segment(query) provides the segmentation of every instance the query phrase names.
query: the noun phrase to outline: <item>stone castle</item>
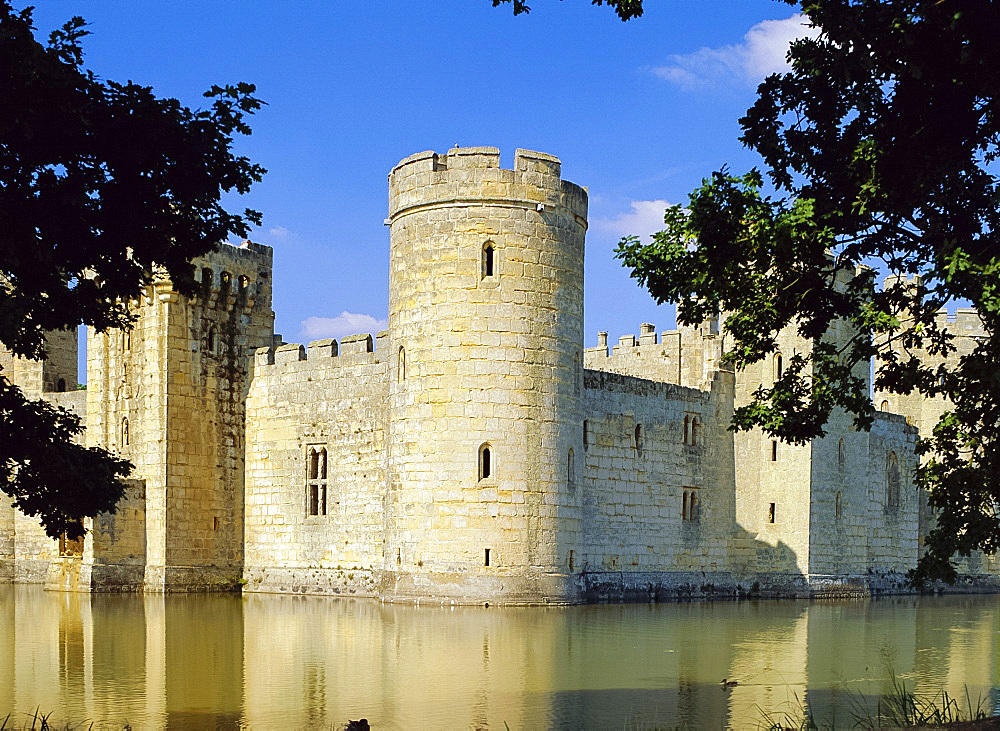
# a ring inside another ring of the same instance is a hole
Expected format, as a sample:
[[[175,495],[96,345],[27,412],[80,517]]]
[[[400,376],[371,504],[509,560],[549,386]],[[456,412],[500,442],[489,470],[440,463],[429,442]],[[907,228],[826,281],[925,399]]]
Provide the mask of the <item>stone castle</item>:
[[[825,437],[800,447],[777,442],[760,432],[729,432],[732,411],[780,374],[783,359],[812,347],[791,329],[781,334],[774,357],[736,374],[720,361],[728,346],[718,319],[660,334],[648,323],[611,346],[600,332],[597,347],[583,347],[583,285],[587,191],[562,179],[557,157],[518,149],[512,170],[502,169],[496,148],[454,148],[446,154],[422,152],[402,160],[389,174],[390,290],[388,330],[377,334],[286,345],[273,332],[270,248],[251,243],[222,247],[196,263],[201,292],[194,298],[179,297],[168,281],[155,281],[136,302],[133,331],[88,335],[86,391],[65,390],[76,383],[76,333],[52,333],[45,362],[0,359],[0,366],[28,393],[74,410],[86,419],[85,441],[119,452],[136,466],[128,492],[115,512],[87,521],[88,535],[80,544],[47,539],[36,521],[0,504],[0,580],[44,583],[51,589],[90,591],[246,591],[362,596],[416,601],[524,603],[704,596],[854,594],[900,590],[934,518],[914,484],[916,435],[931,426],[946,402],[876,393],[879,409],[871,432],[854,431],[846,414],[834,414]],[[973,556],[962,564],[965,581],[982,586],[1000,572],[992,556]],[[960,310],[952,323],[962,351],[983,328],[974,311]],[[830,338],[850,338],[846,324],[834,324]],[[868,365],[856,374],[870,381]]]

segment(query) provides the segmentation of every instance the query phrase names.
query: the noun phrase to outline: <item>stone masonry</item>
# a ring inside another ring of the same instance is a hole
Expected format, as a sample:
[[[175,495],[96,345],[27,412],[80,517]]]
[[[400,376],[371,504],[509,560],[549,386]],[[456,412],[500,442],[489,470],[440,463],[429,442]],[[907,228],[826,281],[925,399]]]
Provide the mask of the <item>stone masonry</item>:
[[[36,522],[0,504],[0,581],[45,582],[52,589],[91,591],[246,591],[374,597],[392,601],[531,603],[707,596],[861,594],[902,590],[903,573],[915,564],[930,514],[913,484],[915,437],[941,405],[887,398],[870,433],[855,432],[846,414],[835,414],[826,437],[800,447],[776,442],[762,434],[729,432],[733,410],[780,374],[783,360],[811,346],[792,331],[781,333],[774,356],[738,374],[721,365],[726,346],[720,319],[659,334],[651,323],[609,347],[606,332],[584,349],[583,285],[587,190],[561,179],[560,160],[550,155],[518,149],[512,170],[501,169],[498,149],[485,147],[419,153],[403,160],[389,173],[390,289],[388,331],[298,345],[274,336],[270,281],[273,252],[262,245],[225,246],[195,263],[202,289],[192,300],[180,297],[166,280],[156,282],[132,305],[138,318],[131,333],[89,334],[87,391],[75,391],[75,338],[52,334],[49,361],[31,364],[0,355],[0,364],[27,392],[85,414],[87,443],[119,451],[137,466],[117,512],[87,521],[88,535],[82,547],[48,540]],[[964,565],[976,587],[990,585],[998,570],[990,558]],[[851,336],[840,322],[829,337]]]

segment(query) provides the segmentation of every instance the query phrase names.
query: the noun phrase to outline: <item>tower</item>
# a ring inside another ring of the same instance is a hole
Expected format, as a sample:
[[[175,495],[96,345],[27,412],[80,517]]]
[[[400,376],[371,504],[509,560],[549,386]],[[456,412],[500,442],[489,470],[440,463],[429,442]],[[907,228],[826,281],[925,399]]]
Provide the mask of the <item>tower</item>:
[[[563,599],[573,594],[571,553],[580,537],[580,493],[576,484],[582,481],[582,426],[579,403],[582,381],[583,266],[587,208],[587,191],[560,178],[560,160],[544,153],[516,150],[513,170],[501,169],[497,148],[454,148],[444,155],[424,151],[403,160],[389,174],[390,276],[389,329],[391,341],[385,555],[386,595],[436,595],[499,601],[532,598]]]
[[[245,405],[251,355],[257,347],[272,344],[271,282],[272,250],[246,241],[240,248],[224,245],[194,262],[200,291],[189,299],[178,294],[168,280],[155,281],[133,305],[137,320],[131,332],[90,333],[88,340],[87,441],[119,453],[133,463],[137,491],[109,522],[94,521],[92,574],[87,581],[95,589],[166,591],[231,589],[242,572]]]

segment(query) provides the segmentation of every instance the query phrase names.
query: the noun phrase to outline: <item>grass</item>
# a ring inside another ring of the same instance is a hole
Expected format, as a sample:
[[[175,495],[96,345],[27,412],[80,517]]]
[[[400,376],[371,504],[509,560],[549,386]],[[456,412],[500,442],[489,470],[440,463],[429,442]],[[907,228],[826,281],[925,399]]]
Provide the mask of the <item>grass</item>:
[[[32,716],[26,716],[24,723],[20,725],[11,722],[11,712],[0,721],[0,731],[90,731],[95,728],[94,723],[85,721],[77,724],[65,723],[53,725],[50,721],[51,713],[42,715],[37,707]],[[97,727],[101,729],[113,728],[125,731],[131,731],[131,726],[126,722],[120,726],[116,725],[112,727],[104,725]]]
[[[893,675],[891,679],[892,689],[888,694],[876,696],[874,701],[860,691],[847,694],[850,702],[851,727],[871,729],[894,728],[914,728],[981,721],[998,718],[992,715],[987,699],[979,697],[974,704],[966,686],[965,698],[960,701],[944,690],[930,697],[919,697]],[[818,721],[802,707],[802,712],[794,715],[787,713],[773,714],[762,711],[762,726],[773,731],[782,731],[820,729],[831,729],[835,727],[834,722]],[[844,724],[838,723],[836,727],[843,728]]]

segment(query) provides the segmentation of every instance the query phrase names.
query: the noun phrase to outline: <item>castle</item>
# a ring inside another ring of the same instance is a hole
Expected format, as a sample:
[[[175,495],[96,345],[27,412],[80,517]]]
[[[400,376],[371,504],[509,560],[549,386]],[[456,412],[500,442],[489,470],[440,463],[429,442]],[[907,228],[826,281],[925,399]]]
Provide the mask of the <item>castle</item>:
[[[43,363],[4,358],[0,365],[28,393],[74,410],[86,418],[85,442],[118,451],[136,466],[128,491],[115,512],[89,520],[82,545],[46,539],[37,522],[0,503],[0,580],[44,583],[51,589],[90,591],[195,591],[219,589],[377,597],[389,600],[520,603],[700,596],[856,594],[899,590],[934,519],[914,484],[915,438],[946,405],[918,398],[875,394],[880,407],[870,432],[854,431],[846,414],[834,414],[826,436],[799,447],[777,442],[760,432],[729,432],[733,410],[781,373],[783,359],[812,347],[791,329],[781,333],[774,356],[737,374],[720,361],[728,343],[717,319],[659,334],[649,323],[610,346],[602,332],[595,347],[584,348],[583,300],[587,191],[562,179],[557,157],[518,149],[512,170],[502,169],[496,148],[454,148],[446,154],[422,152],[402,160],[389,174],[390,290],[388,330],[377,334],[286,345],[273,332],[270,248],[252,243],[226,246],[196,262],[201,292],[181,298],[166,280],[153,282],[133,305],[137,320],[132,332],[89,333],[86,391],[65,391],[76,379],[76,334],[52,333]],[[969,581],[988,581],[999,572],[993,557],[976,556],[962,564]],[[960,311],[952,327],[969,339],[982,329],[975,312]],[[835,322],[829,337],[849,339],[847,325]],[[869,367],[863,363],[855,374],[870,382]]]

